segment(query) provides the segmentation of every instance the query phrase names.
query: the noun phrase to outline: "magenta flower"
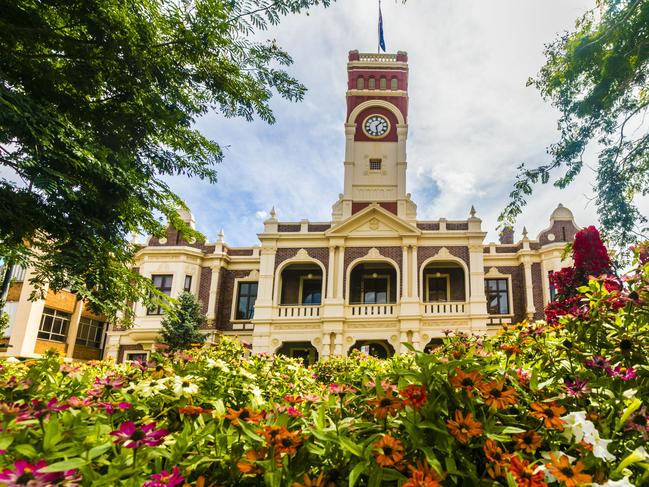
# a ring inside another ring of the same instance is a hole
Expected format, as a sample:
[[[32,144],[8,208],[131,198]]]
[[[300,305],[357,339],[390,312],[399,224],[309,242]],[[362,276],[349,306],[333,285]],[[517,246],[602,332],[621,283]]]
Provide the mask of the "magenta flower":
[[[114,443],[119,444],[126,448],[138,448],[143,445],[152,446],[156,446],[162,443],[162,439],[169,433],[166,429],[155,429],[157,423],[153,422],[138,428],[133,421],[127,421],[121,425],[119,429],[110,433],[112,435],[117,437]]]
[[[60,402],[56,398],[52,398],[45,404],[38,400],[32,400],[33,417],[38,418],[47,414],[51,412],[59,412],[70,408],[70,405]]]
[[[517,368],[516,371],[517,376],[520,382],[524,383],[528,382],[531,378],[532,375],[530,371],[522,368]]]
[[[643,405],[642,408],[636,411],[630,415],[627,421],[624,426],[624,429],[628,431],[636,431],[640,432],[645,440],[649,439],[649,419],[647,416],[647,409],[646,405]]]
[[[566,379],[564,386],[568,394],[576,397],[580,397],[592,391],[588,386],[588,381],[581,379],[577,378],[573,380]]]
[[[132,404],[127,402],[113,403],[107,402],[103,402],[98,404],[98,408],[105,410],[107,414],[111,415],[119,411],[123,411],[132,408]]]
[[[292,406],[289,406],[287,410],[287,412],[290,416],[295,417],[302,417],[303,415],[303,413],[299,411],[299,410]]]
[[[92,388],[87,393],[92,396],[100,396],[105,393],[109,393],[115,389],[120,389],[123,385],[123,380],[120,378],[112,378],[108,376],[102,379],[96,377]]]
[[[620,365],[618,365],[614,368],[608,368],[607,371],[608,375],[613,378],[618,378],[623,381],[627,381],[638,377],[633,368],[634,367],[624,368]]]
[[[348,393],[353,393],[357,392],[357,391],[354,387],[332,383],[333,384],[329,384],[329,389],[332,394],[340,394],[340,395]]]
[[[87,398],[81,399],[75,396],[73,396],[68,399],[68,405],[72,408],[80,408],[89,406],[92,403],[93,399],[91,398]]]
[[[175,487],[182,484],[185,478],[180,474],[178,467],[174,466],[171,473],[166,470],[164,470],[158,474],[151,475],[151,480],[146,481],[143,485],[143,487]]]
[[[610,361],[601,355],[597,355],[586,361],[585,360],[584,365],[594,368],[606,369],[610,368]]]
[[[0,484],[9,487],[17,487],[21,486],[36,487],[49,487],[60,483],[67,479],[66,485],[71,487],[76,484],[70,482],[80,480],[75,469],[62,472],[44,473],[40,471],[48,465],[43,459],[34,464],[30,464],[27,460],[19,459],[14,464],[13,468],[4,469],[0,474]]]

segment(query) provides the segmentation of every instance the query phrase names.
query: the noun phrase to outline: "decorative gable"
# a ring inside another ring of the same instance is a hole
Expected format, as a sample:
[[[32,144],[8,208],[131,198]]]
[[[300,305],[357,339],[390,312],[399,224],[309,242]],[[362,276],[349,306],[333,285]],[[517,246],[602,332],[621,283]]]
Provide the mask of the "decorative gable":
[[[383,237],[411,235],[414,236],[422,234],[420,230],[392,213],[386,210],[376,203],[373,203],[369,206],[336,225],[326,232],[325,235],[330,237],[335,236],[342,236]]]

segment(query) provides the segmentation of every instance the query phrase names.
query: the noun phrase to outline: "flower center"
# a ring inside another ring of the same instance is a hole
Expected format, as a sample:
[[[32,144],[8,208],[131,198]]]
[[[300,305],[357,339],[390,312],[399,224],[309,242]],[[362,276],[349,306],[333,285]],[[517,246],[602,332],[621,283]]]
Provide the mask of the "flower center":
[[[386,407],[390,406],[392,402],[391,399],[387,398],[385,398],[381,400],[380,405],[382,407]]]
[[[633,423],[637,425],[644,426],[646,426],[648,422],[647,417],[645,416],[638,415],[633,419]]]
[[[501,396],[501,391],[498,389],[494,388],[490,390],[490,395],[491,395],[496,398],[502,397]]]
[[[386,446],[383,448],[384,455],[389,456],[390,456],[393,454],[393,450],[392,447]]]
[[[146,435],[145,434],[144,432],[140,430],[136,430],[130,437],[130,439],[134,441],[138,441],[144,439]]]
[[[565,475],[565,476],[570,478],[574,476],[574,473],[571,467],[567,466],[560,469],[560,472]]]
[[[464,378],[461,383],[463,387],[464,386],[466,387],[470,386],[473,386],[474,384],[473,380],[469,378]]]

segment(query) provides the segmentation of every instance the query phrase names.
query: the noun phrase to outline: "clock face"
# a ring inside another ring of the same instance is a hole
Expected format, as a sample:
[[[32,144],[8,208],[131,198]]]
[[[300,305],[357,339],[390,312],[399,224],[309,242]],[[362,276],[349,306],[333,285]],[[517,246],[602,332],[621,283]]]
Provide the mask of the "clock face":
[[[369,115],[365,120],[363,124],[363,130],[369,137],[376,138],[382,137],[387,134],[390,128],[390,124],[388,120],[384,117],[380,115]]]

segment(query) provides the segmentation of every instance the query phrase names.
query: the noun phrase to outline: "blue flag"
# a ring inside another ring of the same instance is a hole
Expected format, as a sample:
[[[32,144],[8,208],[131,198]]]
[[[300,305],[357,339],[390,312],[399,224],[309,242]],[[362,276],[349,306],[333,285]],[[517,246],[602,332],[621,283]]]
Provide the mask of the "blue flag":
[[[382,17],[380,0],[379,1],[379,22],[378,27],[379,43],[378,48],[379,46],[379,53],[381,49],[384,52],[386,52],[385,40],[384,37],[383,24]]]

